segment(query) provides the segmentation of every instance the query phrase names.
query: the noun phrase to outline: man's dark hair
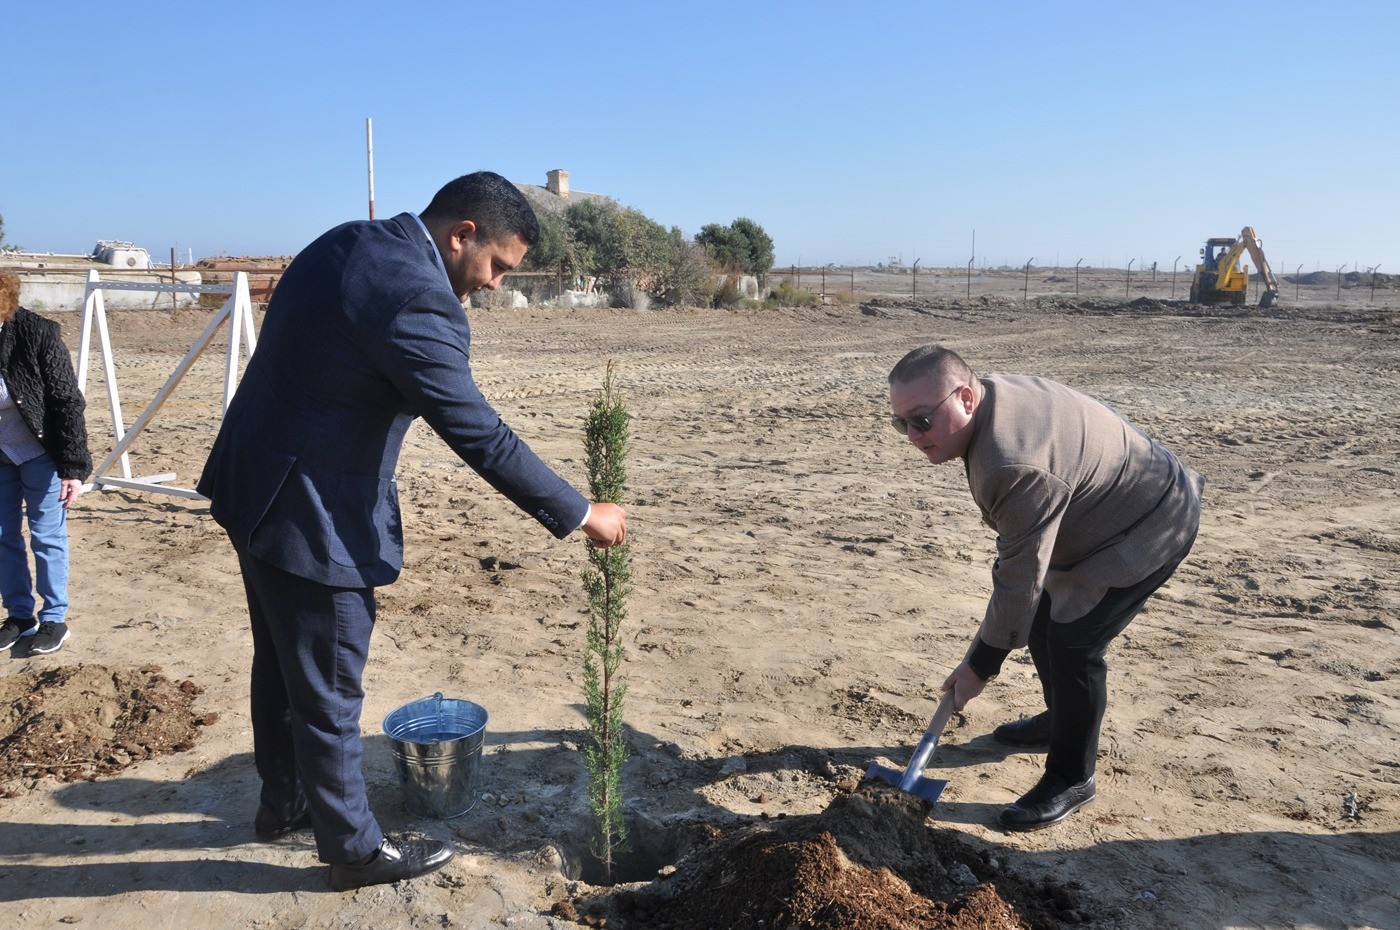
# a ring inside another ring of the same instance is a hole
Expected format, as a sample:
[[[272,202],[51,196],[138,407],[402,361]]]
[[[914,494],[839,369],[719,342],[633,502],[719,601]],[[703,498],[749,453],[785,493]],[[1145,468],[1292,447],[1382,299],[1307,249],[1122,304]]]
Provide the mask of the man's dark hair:
[[[517,234],[529,248],[538,244],[540,233],[538,221],[527,199],[516,186],[500,175],[490,171],[480,171],[459,177],[443,186],[420,216],[426,222],[455,223],[465,220],[472,220],[485,241],[496,241]]]
[[[976,376],[970,366],[955,352],[937,343],[929,343],[910,351],[894,366],[889,375],[889,384],[908,384],[927,376],[949,375],[953,379],[972,386]]]

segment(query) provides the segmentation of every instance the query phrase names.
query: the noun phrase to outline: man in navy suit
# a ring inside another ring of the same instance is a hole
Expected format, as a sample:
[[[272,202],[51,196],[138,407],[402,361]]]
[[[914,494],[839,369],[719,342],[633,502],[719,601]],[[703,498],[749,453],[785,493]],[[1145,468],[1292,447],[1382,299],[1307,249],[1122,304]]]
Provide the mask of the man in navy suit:
[[[268,307],[257,347],[219,432],[198,486],[237,551],[255,640],[250,691],[255,758],[263,789],[254,824],[258,837],[268,841],[309,826],[337,891],[395,881],[439,869],[454,855],[452,845],[431,839],[385,838],[368,806],[361,765],[362,675],[375,616],[374,587],[394,582],[402,568],[402,536],[395,470],[405,432],[421,416],[462,459],[504,495],[560,539],[579,528],[600,547],[621,543],[626,535],[625,512],[613,503],[590,503],[541,461],[501,420],[474,383],[469,360],[470,329],[461,303],[476,289],[495,289],[538,240],[540,227],[525,197],[501,175],[479,171],[446,184],[422,213],[339,225],[310,244],[289,264]]]

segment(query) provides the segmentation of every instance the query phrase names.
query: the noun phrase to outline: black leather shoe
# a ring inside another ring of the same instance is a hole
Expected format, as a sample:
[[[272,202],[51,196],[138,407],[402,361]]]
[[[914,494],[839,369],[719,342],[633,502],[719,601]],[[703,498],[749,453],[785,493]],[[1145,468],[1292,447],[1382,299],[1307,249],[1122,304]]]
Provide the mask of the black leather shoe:
[[[1047,772],[1034,787],[1015,803],[1002,811],[999,818],[1000,824],[1008,829],[1020,831],[1029,831],[1042,829],[1063,821],[1076,811],[1095,799],[1096,791],[1093,775],[1079,785],[1070,785],[1058,776]]]
[[[428,873],[440,868],[453,858],[455,850],[452,844],[429,838],[391,840],[387,836],[367,863],[358,864],[330,865],[330,884],[335,891],[344,891],[366,886],[390,883]]]
[[[260,804],[254,822],[255,833],[259,840],[271,842],[291,833],[311,827],[310,812],[305,810],[288,820],[283,820],[268,804]]]
[[[1049,710],[1040,714],[996,727],[993,732],[994,739],[1006,745],[1021,748],[1048,748],[1051,740],[1051,718]]]

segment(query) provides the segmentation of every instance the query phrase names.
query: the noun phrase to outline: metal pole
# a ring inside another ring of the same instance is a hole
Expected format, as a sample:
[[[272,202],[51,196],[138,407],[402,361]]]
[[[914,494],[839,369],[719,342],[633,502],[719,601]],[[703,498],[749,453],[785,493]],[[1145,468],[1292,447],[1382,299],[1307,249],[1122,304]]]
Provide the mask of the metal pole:
[[[368,194],[369,220],[375,220],[375,213],[374,171],[373,162],[372,119],[366,117],[367,158],[368,180]]]
[[[1298,293],[1299,291],[1300,277],[1302,262],[1295,270],[1295,303],[1297,303],[1299,299]]]
[[[1023,291],[1023,300],[1028,302],[1028,285],[1029,269],[1034,259],[1034,257],[1026,262]]]
[[[175,249],[172,245],[171,250],[170,266],[171,268],[172,298],[172,314],[177,310],[177,302],[178,296],[173,288],[177,285]]]
[[[1175,291],[1175,284],[1177,269],[1177,265],[1179,262],[1181,256],[1178,256],[1174,261],[1172,277],[1172,299],[1174,299]]]
[[[1337,268],[1336,274],[1337,276],[1337,281],[1336,296],[1338,300],[1340,296],[1341,278],[1342,272],[1345,267],[1345,263]]]
[[[1378,264],[1371,269],[1372,278],[1371,285],[1371,299],[1374,303],[1377,277],[1377,269],[1381,266]]]
[[[1130,259],[1127,264],[1127,282],[1125,285],[1125,298],[1126,300],[1130,293],[1131,277],[1131,265],[1135,259]]]
[[[825,267],[821,271],[821,294],[820,296],[824,297],[826,293],[825,276]]]
[[[850,272],[850,293],[854,299],[855,294],[854,279],[854,268],[852,268]]]
[[[1075,296],[1079,297],[1079,285],[1080,265],[1084,259],[1081,258],[1076,261],[1075,270],[1076,275],[1075,278]]]
[[[916,258],[913,263],[912,270],[912,296],[917,296],[917,270],[920,259]]]
[[[970,258],[967,267],[967,299],[970,299],[970,287],[973,262],[975,261],[975,255],[974,258]]]

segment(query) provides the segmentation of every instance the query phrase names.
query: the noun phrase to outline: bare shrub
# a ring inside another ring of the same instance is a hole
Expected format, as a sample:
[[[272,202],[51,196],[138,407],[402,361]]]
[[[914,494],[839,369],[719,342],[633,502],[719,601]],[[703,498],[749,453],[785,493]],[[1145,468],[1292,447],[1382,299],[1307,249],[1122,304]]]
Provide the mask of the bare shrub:
[[[651,297],[646,291],[631,280],[623,280],[614,285],[610,290],[611,303],[613,307],[643,311],[649,310],[651,305]]]

